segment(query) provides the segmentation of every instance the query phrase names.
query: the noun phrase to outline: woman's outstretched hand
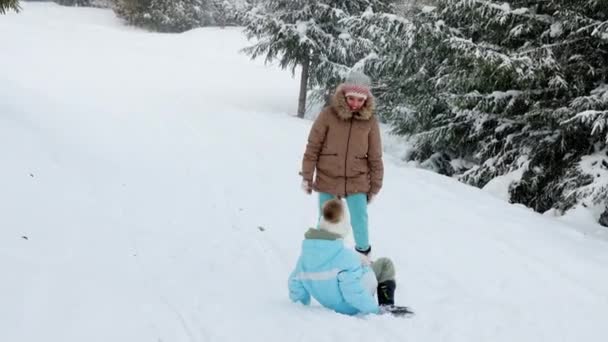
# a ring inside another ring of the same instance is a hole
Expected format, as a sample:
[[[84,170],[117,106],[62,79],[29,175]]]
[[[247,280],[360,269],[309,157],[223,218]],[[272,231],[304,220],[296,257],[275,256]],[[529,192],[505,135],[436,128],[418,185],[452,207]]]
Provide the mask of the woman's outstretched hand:
[[[312,192],[312,187],[309,181],[303,179],[301,185],[302,190],[306,193],[309,194],[313,193]]]

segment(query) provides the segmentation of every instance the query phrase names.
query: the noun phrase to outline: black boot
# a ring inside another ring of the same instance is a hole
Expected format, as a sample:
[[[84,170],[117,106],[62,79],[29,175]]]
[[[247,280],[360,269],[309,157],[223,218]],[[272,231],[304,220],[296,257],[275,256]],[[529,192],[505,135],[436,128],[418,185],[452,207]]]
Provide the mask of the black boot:
[[[387,305],[381,305],[380,308],[380,313],[383,314],[390,314],[396,317],[410,317],[414,315],[414,312],[408,307],[403,306]]]
[[[378,300],[379,305],[394,305],[394,295],[396,287],[396,284],[394,280],[388,280],[378,284],[377,290]]]
[[[355,248],[356,251],[366,256],[370,256],[369,255],[371,251],[371,244],[367,249],[363,250],[360,249],[356,247]]]
[[[394,295],[396,287],[396,284],[394,280],[389,280],[378,284],[377,291],[379,304],[381,313],[389,313],[394,316],[399,317],[409,317],[414,314],[412,310],[408,307],[402,306],[394,306]]]

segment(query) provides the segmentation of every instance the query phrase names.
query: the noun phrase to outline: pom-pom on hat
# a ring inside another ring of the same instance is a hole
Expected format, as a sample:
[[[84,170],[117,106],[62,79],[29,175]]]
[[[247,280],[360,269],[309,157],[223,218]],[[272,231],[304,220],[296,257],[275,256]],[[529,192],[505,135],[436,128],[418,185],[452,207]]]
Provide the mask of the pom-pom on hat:
[[[335,198],[324,203],[322,210],[322,215],[319,224],[319,228],[339,235],[344,237],[349,234],[350,228],[349,223],[346,219],[343,201],[339,199]]]

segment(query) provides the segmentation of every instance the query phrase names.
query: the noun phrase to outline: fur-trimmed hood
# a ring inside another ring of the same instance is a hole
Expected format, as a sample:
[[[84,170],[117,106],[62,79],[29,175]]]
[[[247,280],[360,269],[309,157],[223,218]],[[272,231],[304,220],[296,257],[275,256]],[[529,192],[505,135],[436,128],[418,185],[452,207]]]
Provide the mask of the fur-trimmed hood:
[[[345,96],[343,88],[343,83],[337,87],[335,92],[332,96],[330,105],[338,117],[344,120],[349,120],[354,117],[355,119],[362,120],[368,120],[374,115],[375,107],[375,101],[373,96],[368,97],[363,106],[359,111],[357,115],[353,115],[353,113],[348,106]]]

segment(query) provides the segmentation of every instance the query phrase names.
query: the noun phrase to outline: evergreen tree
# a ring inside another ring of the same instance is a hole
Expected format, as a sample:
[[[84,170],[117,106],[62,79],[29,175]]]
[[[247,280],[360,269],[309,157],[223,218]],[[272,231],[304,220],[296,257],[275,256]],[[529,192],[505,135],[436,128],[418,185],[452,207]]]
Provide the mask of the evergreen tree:
[[[20,7],[19,6],[19,1],[17,0],[0,0],[0,14],[4,14],[9,10],[11,9],[15,11],[19,11]]]
[[[65,6],[89,7],[106,8],[111,8],[114,1],[116,0],[52,0],[55,2]]]
[[[66,6],[79,6],[83,7],[90,6],[93,1],[91,0],[54,0],[54,2]]]
[[[410,135],[415,143],[415,149],[409,157],[448,175],[455,174],[463,181],[481,187],[495,177],[520,170],[521,176],[510,188],[511,201],[524,204],[542,212],[553,208],[564,211],[578,204],[604,209],[608,196],[608,19],[608,2],[597,0],[494,1],[488,0],[435,0],[436,7],[420,7],[410,20],[382,15],[375,15],[349,21],[350,30],[375,41],[379,59],[370,60],[367,66],[370,73],[382,83],[379,101],[384,118],[393,124],[397,133]]]
[[[142,27],[161,32],[183,32],[193,28],[210,25],[212,21],[210,10],[211,6],[208,0],[116,0],[114,10],[117,15],[131,24]]]
[[[228,25],[232,25],[236,24],[237,13],[235,4],[230,2],[227,0],[212,0],[213,10],[213,17],[215,24],[223,28]]]
[[[343,22],[353,16],[363,16],[366,10],[379,11],[392,11],[391,1],[371,0],[268,0],[245,14],[246,34],[249,38],[257,38],[257,43],[244,51],[253,57],[263,56],[267,62],[278,60],[281,68],[290,68],[294,74],[296,67],[301,67],[301,75],[298,117],[304,117],[307,91],[310,87],[320,86],[327,89],[338,83],[346,71],[358,61],[365,58],[372,49],[371,42],[351,35]]]

